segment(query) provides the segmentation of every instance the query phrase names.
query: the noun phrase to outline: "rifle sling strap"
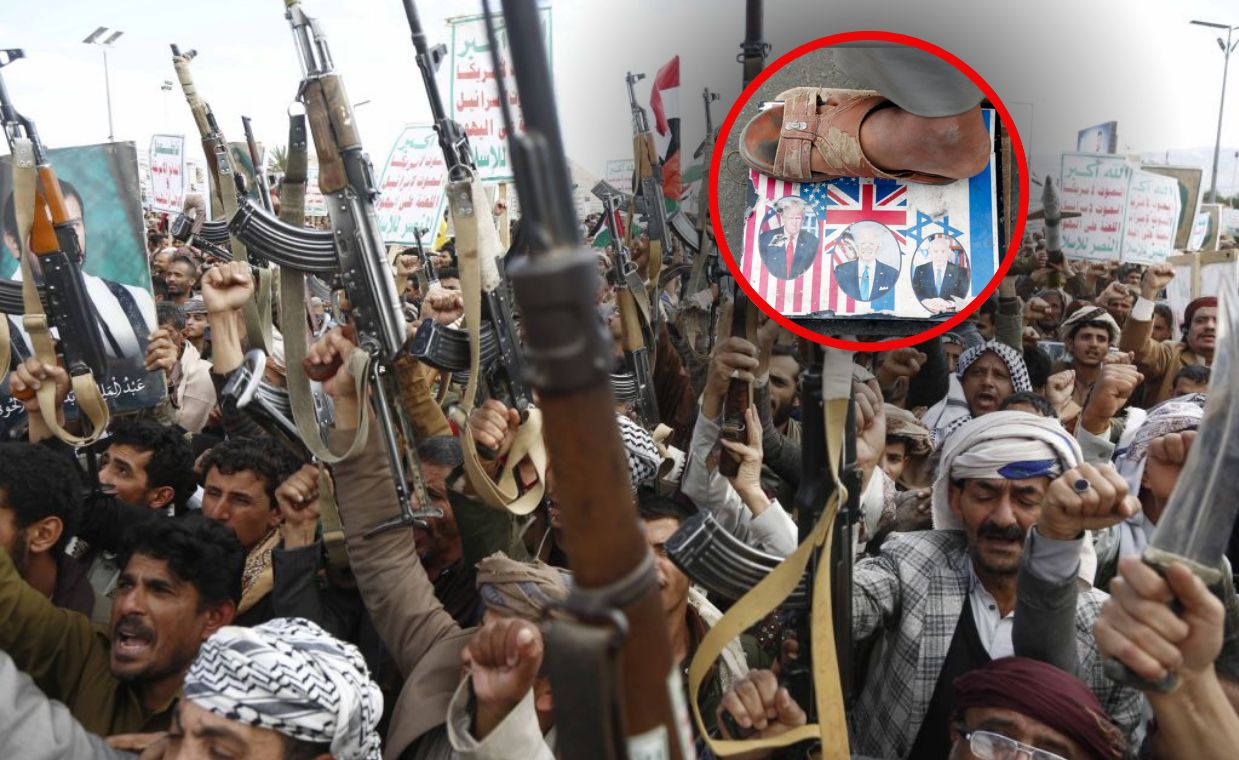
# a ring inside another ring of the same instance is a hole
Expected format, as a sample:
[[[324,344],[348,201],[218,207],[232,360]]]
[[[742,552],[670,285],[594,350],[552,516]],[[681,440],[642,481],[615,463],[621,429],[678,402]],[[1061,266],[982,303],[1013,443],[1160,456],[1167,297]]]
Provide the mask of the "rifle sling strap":
[[[464,467],[470,483],[484,503],[494,508],[504,508],[517,515],[526,515],[533,511],[543,499],[547,458],[539,410],[531,408],[516,434],[498,481],[493,480],[482,466],[467,418],[474,408],[480,374],[481,295],[484,287],[503,287],[502,282],[483,282],[483,257],[491,257],[486,266],[496,267],[499,242],[484,190],[479,179],[473,175],[467,180],[450,182],[448,196],[455,230],[462,291],[465,308],[464,321],[469,333],[470,365],[467,386],[458,406],[452,409],[452,419],[461,431]],[[537,475],[537,483],[524,493],[520,493],[516,477],[516,467],[527,456],[531,462]],[[489,279],[498,280],[497,268]]]
[[[730,608],[720,621],[709,630],[696,651],[688,671],[690,703],[698,729],[714,754],[720,757],[754,750],[786,747],[804,740],[816,739],[821,741],[821,757],[825,760],[849,760],[848,733],[835,642],[830,587],[830,562],[823,559],[817,563],[812,588],[818,589],[811,600],[811,662],[818,723],[802,726],[770,739],[738,740],[716,740],[708,737],[703,724],[698,694],[705,677],[725,646],[780,605],[798,585],[813,554],[818,551],[829,552],[836,514],[847,498],[846,488],[838,477],[846,433],[845,428],[850,400],[851,354],[828,348],[823,376],[827,463],[834,485],[821,516],[812,532],[796,550]]]
[[[355,383],[356,396],[358,400],[358,418],[353,441],[342,455],[333,452],[323,440],[315,410],[311,389],[303,365],[307,352],[307,337],[304,274],[283,266],[280,272],[281,295],[280,299],[281,323],[285,328],[284,342],[288,391],[295,424],[304,443],[314,456],[324,463],[335,464],[359,453],[367,440],[370,417],[368,394],[371,376],[370,355],[360,348],[354,350],[346,359]],[[324,512],[324,525],[329,519]]]
[[[39,294],[31,263],[32,253],[27,246],[34,220],[36,189],[39,180],[35,163],[33,145],[28,139],[17,139],[13,147],[13,162],[14,206],[18,240],[22,241],[21,261],[24,308],[23,326],[29,335],[34,356],[47,367],[55,367],[58,362],[58,356],[50,334],[48,322]],[[105,433],[110,419],[110,412],[92,372],[88,370],[78,374],[70,374],[70,385],[80,412],[90,423],[90,433],[86,436],[77,436],[66,431],[57,421],[56,386],[55,382],[43,382],[37,392],[40,412],[47,427],[60,440],[73,446],[82,446],[94,443]],[[8,361],[7,351],[4,361]]]

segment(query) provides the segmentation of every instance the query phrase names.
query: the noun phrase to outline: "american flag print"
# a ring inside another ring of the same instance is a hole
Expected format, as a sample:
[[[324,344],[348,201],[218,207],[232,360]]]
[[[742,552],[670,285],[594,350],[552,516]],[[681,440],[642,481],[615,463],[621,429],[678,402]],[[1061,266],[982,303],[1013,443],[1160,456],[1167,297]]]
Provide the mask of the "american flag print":
[[[749,174],[757,200],[746,220],[741,274],[765,302],[784,315],[815,315],[841,317],[881,315],[916,318],[932,316],[912,292],[913,266],[925,261],[922,242],[936,233],[951,236],[957,262],[971,273],[969,301],[985,289],[996,272],[1001,255],[997,240],[997,176],[991,151],[991,163],[977,176],[944,185],[925,185],[885,179],[842,178],[812,183],[784,182],[753,171]],[[856,255],[848,243],[859,222],[875,222],[885,227],[894,243],[883,242],[878,260],[898,270],[896,286],[867,302],[847,294],[836,279],[835,268]],[[800,198],[807,206],[802,231],[816,235],[819,250],[812,264],[792,280],[769,271],[760,253],[761,234],[782,226],[776,203],[790,196]],[[987,109],[982,113],[992,136],[995,113]]]

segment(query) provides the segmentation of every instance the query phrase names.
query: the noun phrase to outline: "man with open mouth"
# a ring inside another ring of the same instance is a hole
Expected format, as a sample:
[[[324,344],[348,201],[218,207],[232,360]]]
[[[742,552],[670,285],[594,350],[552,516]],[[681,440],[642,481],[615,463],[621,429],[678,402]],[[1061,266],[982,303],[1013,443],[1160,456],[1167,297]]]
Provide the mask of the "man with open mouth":
[[[231,530],[204,517],[191,516],[153,521],[130,534],[108,628],[91,624],[89,616],[56,607],[51,601],[21,580],[7,552],[0,550],[0,647],[52,699],[63,701],[87,730],[100,736],[166,730],[180,697],[184,677],[204,641],[223,626],[231,624],[240,595],[244,551]]]

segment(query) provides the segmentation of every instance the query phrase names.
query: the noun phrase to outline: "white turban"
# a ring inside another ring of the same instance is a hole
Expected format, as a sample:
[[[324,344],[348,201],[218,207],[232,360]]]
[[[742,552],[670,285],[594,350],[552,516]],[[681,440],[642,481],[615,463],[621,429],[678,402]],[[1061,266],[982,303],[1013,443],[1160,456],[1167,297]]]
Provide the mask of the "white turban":
[[[378,760],[381,755],[380,739],[376,731],[383,709],[382,694],[371,678],[363,657],[354,645],[338,640],[312,622],[297,618],[278,618],[253,628],[225,626],[204,642],[184,681],[184,694],[188,700],[222,718],[273,730],[288,737],[312,743],[328,744],[335,760]]]
[[[1082,462],[1082,454],[1078,443],[1061,425],[1058,420],[1020,411],[997,411],[970,420],[946,439],[933,487],[932,506],[934,529],[963,530],[963,523],[950,511],[949,488],[952,480],[975,479],[1022,479],[1042,476],[1057,477]]]

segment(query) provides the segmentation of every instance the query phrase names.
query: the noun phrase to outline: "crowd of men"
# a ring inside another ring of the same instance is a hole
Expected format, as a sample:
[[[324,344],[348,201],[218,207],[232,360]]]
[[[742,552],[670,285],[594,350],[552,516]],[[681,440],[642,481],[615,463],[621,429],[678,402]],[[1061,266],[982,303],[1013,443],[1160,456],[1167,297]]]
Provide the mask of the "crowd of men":
[[[146,413],[118,418],[87,458],[51,435],[32,396],[21,438],[0,443],[0,757],[549,758],[561,754],[542,623],[571,588],[573,546],[563,543],[551,461],[541,479],[526,462],[507,463],[523,416],[492,397],[465,421],[490,472],[513,463],[520,490],[542,488],[546,496],[527,517],[483,505],[463,466],[462,427],[446,413],[462,389],[427,365],[414,372],[416,449],[431,505],[443,513],[408,528],[367,535],[399,510],[383,443],[372,425],[360,453],[329,468],[303,458],[219,399],[247,346],[241,311],[256,295],[250,268],[172,243],[152,220],[148,252],[158,312],[145,363],[167,379],[167,401]],[[1217,299],[1196,298],[1178,321],[1163,298],[1173,270],[1076,262],[1054,256],[1031,234],[997,293],[957,329],[911,348],[854,354],[854,430],[861,491],[851,598],[855,691],[848,712],[851,752],[867,758],[1233,758],[1239,743],[1239,611],[1229,566],[1215,589],[1180,565],[1161,575],[1138,560],[1166,506],[1201,421],[1218,334]],[[668,638],[682,671],[732,601],[711,595],[669,559],[665,545],[685,519],[702,510],[752,549],[784,558],[801,542],[794,497],[801,482],[801,377],[806,368],[795,337],[763,318],[751,339],[719,336],[704,353],[688,336],[718,293],[687,294],[663,291],[653,373],[661,428],[651,432],[617,405],[642,527],[655,560]],[[772,738],[812,719],[784,680],[791,663],[810,648],[792,611],[778,610],[724,649],[698,695],[708,736]],[[417,318],[457,326],[465,310],[451,242],[431,255],[439,283],[428,288],[412,251],[396,252],[393,277]],[[353,349],[333,306],[308,300],[309,362],[327,365]],[[346,362],[322,387],[333,405],[334,437],[350,437],[361,403]],[[736,378],[753,385],[745,441],[722,437],[724,398]],[[61,404],[69,388],[66,371],[29,358],[12,367],[13,391],[54,383]],[[1105,675],[1108,658],[1150,682],[1176,675],[1177,690],[1142,692]],[[599,283],[599,320],[612,322],[617,369],[623,360],[614,287]],[[282,387],[288,370],[278,329],[264,379]],[[328,508],[341,516],[344,552],[332,546],[322,518]],[[806,757],[816,748],[802,745],[746,757]],[[633,260],[643,272],[649,247],[637,240]],[[693,726],[697,756],[710,757],[705,737]],[[731,477],[719,472],[723,456],[738,462]]]

